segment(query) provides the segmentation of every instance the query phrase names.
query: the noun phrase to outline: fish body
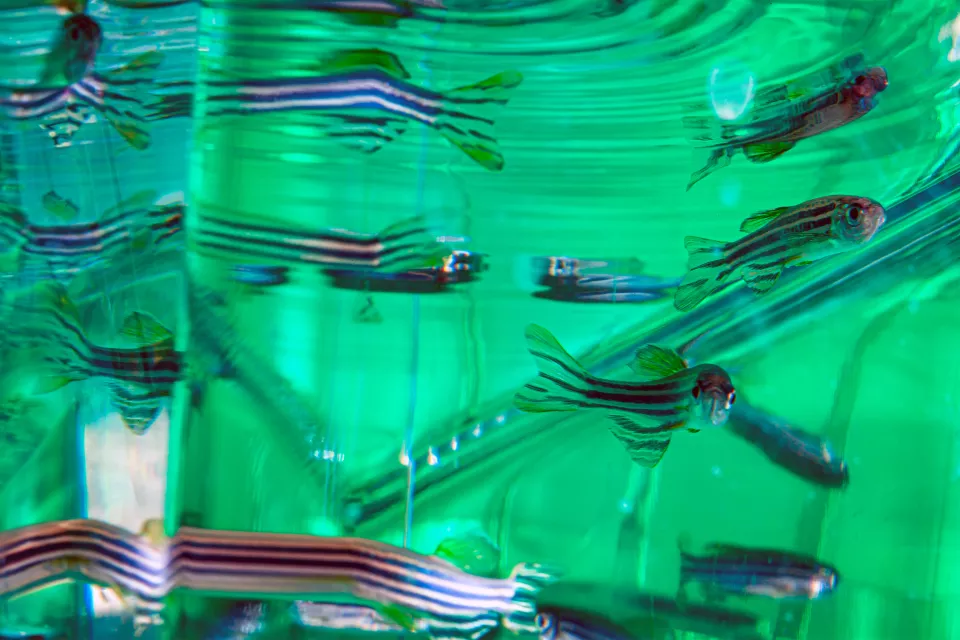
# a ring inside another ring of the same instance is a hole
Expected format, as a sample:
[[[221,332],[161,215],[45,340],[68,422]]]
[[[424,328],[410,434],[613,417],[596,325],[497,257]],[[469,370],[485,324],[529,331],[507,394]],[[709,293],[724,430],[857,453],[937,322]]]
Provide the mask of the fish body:
[[[714,147],[705,167],[693,173],[687,186],[687,190],[715,171],[729,164],[736,152],[741,152],[753,163],[765,163],[774,160],[793,148],[800,141],[830,131],[857,120],[873,110],[876,105],[876,96],[888,86],[887,72],[881,67],[871,67],[864,69],[851,80],[839,86],[836,91],[824,95],[810,102],[805,109],[777,123],[772,127],[753,125],[758,131],[744,135],[725,134],[735,139]],[[767,133],[765,129],[773,129]]]
[[[682,312],[692,310],[711,294],[740,279],[755,293],[765,293],[773,288],[785,268],[809,264],[814,261],[853,249],[870,241],[886,220],[883,206],[869,198],[850,196],[829,196],[815,199],[793,207],[782,207],[758,213],[745,220],[740,229],[748,235],[730,243],[689,236],[684,240],[688,254],[688,270],[675,295],[675,307]]]
[[[836,587],[839,577],[835,568],[810,556],[769,549],[758,549],[722,544],[715,544],[708,546],[704,555],[695,555],[686,551],[681,543],[681,565],[680,588],[682,593],[691,582],[700,584],[709,598],[721,598],[727,594],[764,597],[778,599],[811,600],[830,594]]]
[[[341,51],[323,62],[318,69],[322,74],[314,77],[212,82],[204,110],[207,116],[260,114],[293,111],[307,111],[327,117],[321,127],[328,137],[361,152],[375,152],[404,132],[411,121],[433,128],[477,163],[491,171],[502,171],[504,159],[493,133],[495,112],[507,103],[512,92],[522,81],[522,75],[515,71],[503,72],[477,83],[440,93],[419,86],[409,81],[410,75],[395,56],[379,50]],[[171,117],[164,106],[155,112]]]
[[[632,366],[636,373],[653,379],[645,382],[626,382],[603,379],[592,375],[575,360],[545,328],[530,324],[526,330],[527,344],[541,374],[516,394],[513,404],[523,412],[571,411],[584,409],[602,411],[611,419],[610,428],[635,462],[645,467],[655,467],[666,451],[674,431],[684,428],[694,432],[699,429],[687,423],[701,422],[714,426],[723,426],[736,396],[732,382],[724,369],[712,364],[701,364],[691,367],[674,351],[650,344],[640,349]]]
[[[815,434],[809,433],[746,404],[739,404],[732,413],[728,424],[731,432],[759,448],[769,460],[798,476],[821,486],[832,488],[845,488],[849,482],[849,469],[843,458],[835,452],[828,442]]]
[[[85,13],[79,13],[70,16],[63,21],[56,35],[50,52],[47,57],[45,68],[40,80],[40,85],[44,87],[54,86],[63,87],[77,83],[92,72],[96,56],[103,41],[102,29],[95,19]]]

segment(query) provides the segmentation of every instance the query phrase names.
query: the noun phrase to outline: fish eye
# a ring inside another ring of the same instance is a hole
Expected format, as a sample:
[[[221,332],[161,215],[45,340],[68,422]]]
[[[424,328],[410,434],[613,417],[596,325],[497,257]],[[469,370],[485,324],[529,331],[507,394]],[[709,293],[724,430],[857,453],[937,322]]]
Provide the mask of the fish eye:
[[[847,219],[849,223],[855,226],[860,224],[861,218],[863,213],[861,208],[857,206],[851,206],[847,211]]]
[[[700,390],[699,386],[695,386],[692,390],[692,394],[694,399],[698,399],[700,394]]]

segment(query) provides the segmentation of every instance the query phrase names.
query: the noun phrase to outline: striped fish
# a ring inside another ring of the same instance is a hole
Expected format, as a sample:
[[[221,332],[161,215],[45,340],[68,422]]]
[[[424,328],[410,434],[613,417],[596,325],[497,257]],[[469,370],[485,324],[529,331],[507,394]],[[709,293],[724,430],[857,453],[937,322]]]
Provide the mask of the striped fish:
[[[885,210],[879,203],[868,198],[849,196],[829,196],[811,200],[799,205],[760,212],[746,219],[740,227],[746,236],[728,243],[689,236],[684,241],[689,254],[688,271],[675,295],[675,307],[681,311],[691,311],[710,295],[741,278],[749,288],[758,294],[767,292],[774,286],[785,268],[805,265],[819,259],[850,250],[870,241],[885,221]]]
[[[725,141],[715,144],[705,166],[692,174],[687,186],[688,191],[697,183],[716,171],[728,165],[739,150],[753,163],[765,163],[774,160],[793,148],[800,141],[830,131],[859,119],[875,108],[878,94],[886,89],[888,82],[886,71],[881,67],[861,67],[845,72],[843,79],[829,90],[796,111],[769,122],[761,121],[752,125],[746,133],[725,129],[722,135]],[[692,117],[684,123],[689,126],[699,120]],[[862,66],[862,57],[854,57],[858,63]]]
[[[539,608],[541,629],[540,640],[674,640],[675,635],[668,625],[651,617],[634,623],[628,628],[600,615],[585,610],[545,605]]]
[[[536,325],[528,325],[525,334],[529,351],[534,356],[540,375],[515,394],[514,405],[524,412],[574,411],[580,409],[600,410],[606,413],[612,422],[610,429],[638,465],[651,468],[658,464],[668,447],[673,432],[686,427],[691,433],[700,430],[687,425],[692,419],[715,426],[723,425],[735,400],[735,390],[727,373],[717,365],[701,364],[690,367],[676,351],[649,344],[639,349],[631,366],[636,374],[652,379],[648,382],[632,383],[604,379],[593,376],[574,359],[546,329]]]
[[[494,135],[494,112],[508,102],[511,93],[523,80],[517,71],[506,71],[474,84],[442,94],[411,84],[408,72],[394,55],[376,49],[341,51],[320,64],[321,76],[313,77],[211,82],[202,108],[206,116],[245,115],[297,111],[308,111],[322,118],[319,127],[327,137],[360,152],[369,153],[375,152],[404,132],[410,122],[418,122],[434,129],[478,164],[491,171],[501,171],[504,166],[504,159]],[[155,118],[173,118],[169,105],[161,100],[153,110]]]
[[[206,215],[196,218],[196,224],[191,226],[190,245],[208,251],[219,252],[234,258],[239,255],[255,257],[270,262],[272,266],[287,265],[334,267],[365,270],[375,270],[388,273],[439,265],[450,253],[430,230],[421,216],[405,220],[389,226],[377,234],[363,234],[341,229],[333,229],[316,232],[293,231],[289,229],[251,224]]]
[[[767,414],[745,403],[741,403],[731,414],[729,422],[730,431],[760,449],[769,460],[794,474],[809,481],[828,488],[845,488],[849,482],[849,469],[843,458],[835,452],[828,441],[818,436],[791,425],[779,418]]]
[[[695,583],[700,584],[707,599],[719,599],[728,594],[759,596],[777,599],[792,599],[805,600],[816,599],[829,594],[836,588],[839,578],[837,569],[810,556],[770,549],[758,549],[726,544],[712,544],[707,546],[703,555],[695,555],[685,550],[682,540],[680,544],[681,566],[679,597],[685,597],[688,585]]]
[[[368,539],[269,534],[180,528],[171,547],[172,566],[177,587],[256,598],[269,594],[303,598],[329,592],[350,595],[373,605],[386,617],[412,632],[426,619],[432,632],[442,636],[451,629],[457,630],[456,638],[476,638],[500,624],[513,633],[537,633],[539,628],[534,600],[541,588],[555,579],[549,572],[537,564],[518,564],[505,580],[472,575],[441,559]],[[474,631],[463,635],[464,625]]]

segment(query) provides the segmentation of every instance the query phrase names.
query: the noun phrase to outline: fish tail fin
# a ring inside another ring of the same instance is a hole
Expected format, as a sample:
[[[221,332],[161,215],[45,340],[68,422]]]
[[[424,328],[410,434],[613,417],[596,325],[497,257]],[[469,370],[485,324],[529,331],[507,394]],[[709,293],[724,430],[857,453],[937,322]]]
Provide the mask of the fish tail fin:
[[[723,287],[727,277],[724,273],[726,265],[722,260],[723,250],[726,243],[697,237],[689,236],[685,238],[685,247],[688,252],[688,270],[675,294],[674,304],[677,310],[686,312],[693,309],[709,296]]]
[[[584,368],[569,354],[549,331],[532,323],[526,329],[525,334],[528,350],[533,355],[540,375],[515,394],[514,403],[517,408],[525,412],[575,411],[579,404],[576,396],[583,392],[588,385]]]
[[[518,71],[505,71],[474,84],[455,89],[446,96],[445,108],[435,125],[441,134],[478,164],[491,171],[500,172],[504,166],[504,159],[493,131],[496,113],[508,102],[514,89],[521,84],[523,77]]]
[[[450,250],[437,240],[437,235],[431,231],[424,217],[418,216],[398,222],[383,229],[377,236],[382,248],[378,260],[378,268],[385,272],[400,272],[437,266],[441,264],[444,257],[450,254]]]
[[[508,579],[514,582],[516,586],[512,600],[513,608],[502,617],[503,627],[515,635],[539,634],[540,628],[537,619],[537,612],[536,601],[542,589],[556,582],[561,574],[555,567],[537,563],[520,563],[514,567]]]

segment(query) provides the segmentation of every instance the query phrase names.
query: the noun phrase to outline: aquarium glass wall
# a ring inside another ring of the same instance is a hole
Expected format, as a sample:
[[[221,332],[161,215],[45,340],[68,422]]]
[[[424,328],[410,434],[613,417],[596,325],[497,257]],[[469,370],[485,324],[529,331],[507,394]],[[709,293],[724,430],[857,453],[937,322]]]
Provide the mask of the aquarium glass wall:
[[[189,640],[415,637],[433,640],[952,640],[960,637],[960,436],[960,270],[960,162],[960,4],[919,0],[789,2],[736,0],[4,0],[0,13],[0,638]]]

